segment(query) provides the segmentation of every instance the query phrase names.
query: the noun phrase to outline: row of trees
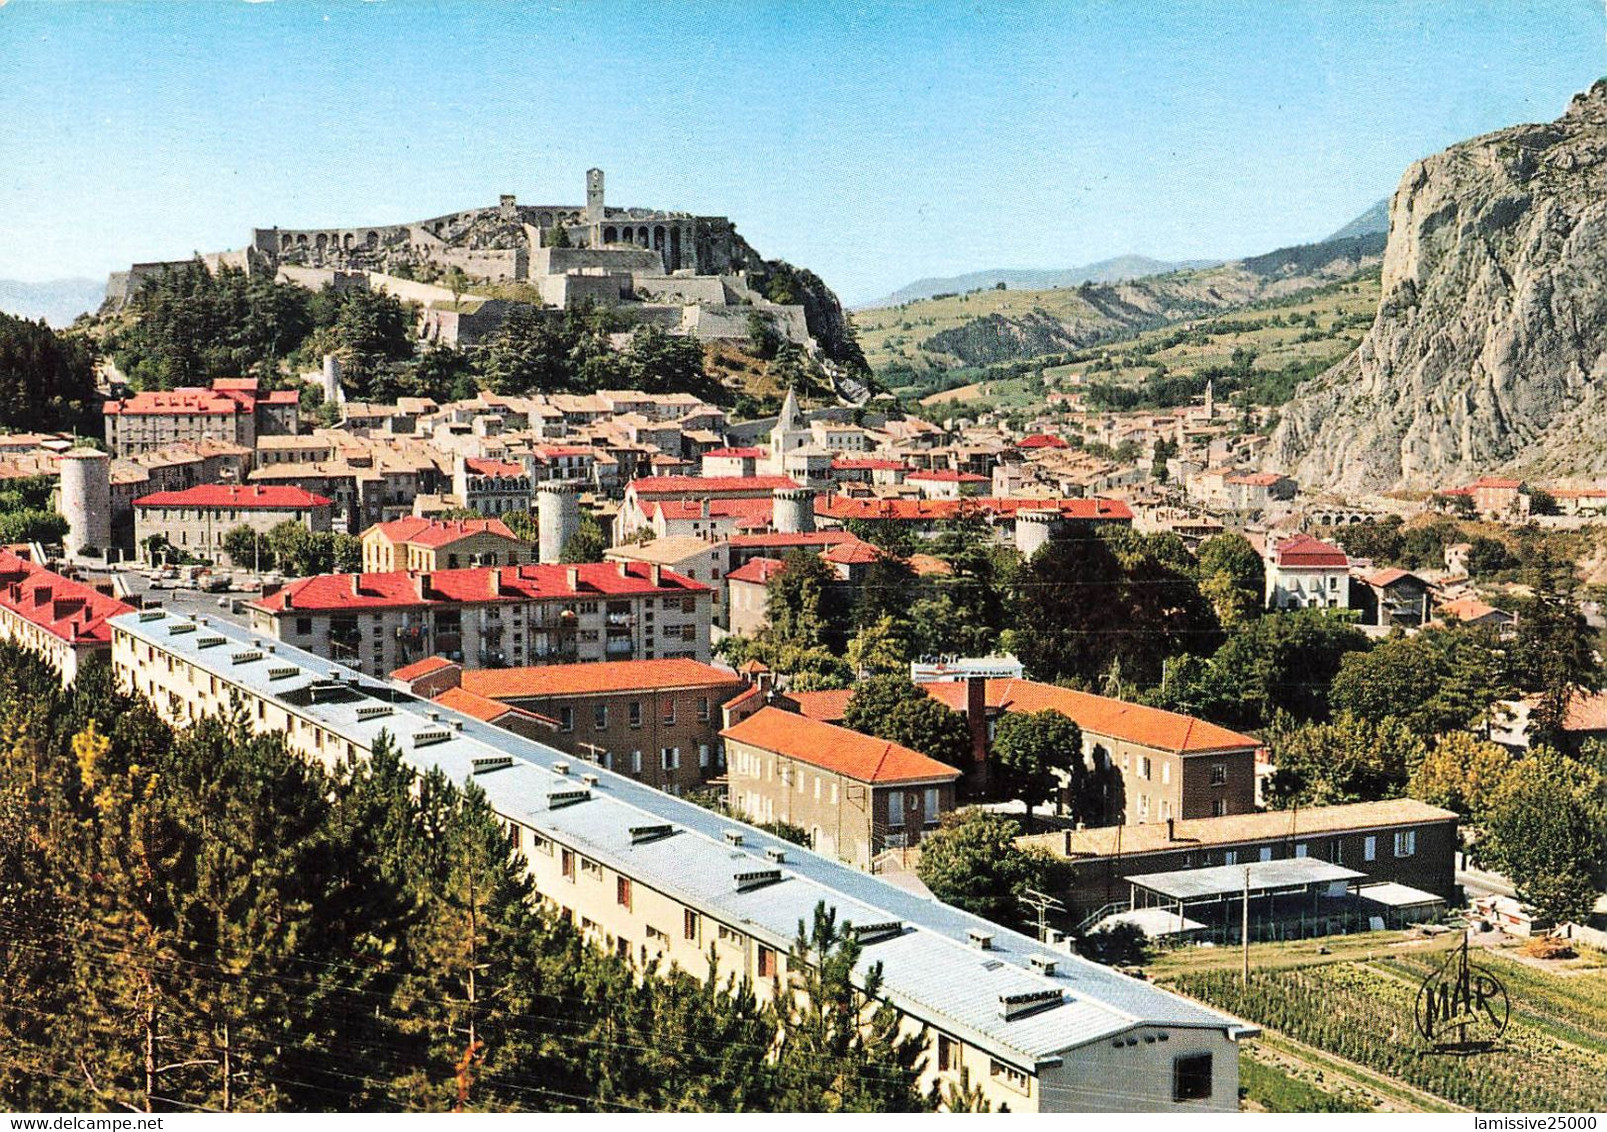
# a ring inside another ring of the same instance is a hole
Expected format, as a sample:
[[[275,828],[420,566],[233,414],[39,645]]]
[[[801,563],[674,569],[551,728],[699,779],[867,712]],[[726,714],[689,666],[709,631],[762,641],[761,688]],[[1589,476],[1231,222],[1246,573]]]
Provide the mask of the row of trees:
[[[938,1100],[917,1089],[923,1041],[901,1033],[892,1008],[860,1006],[878,990],[876,969],[856,988],[857,943],[824,909],[800,927],[789,965],[803,994],[764,1006],[746,984],[696,980],[673,968],[640,975],[543,909],[500,821],[477,790],[409,769],[384,741],[362,764],[328,771],[288,754],[279,735],[253,735],[241,719],[207,719],[174,734],[143,703],[116,693],[105,665],[87,664],[70,695],[32,655],[0,645],[0,937],[0,1105],[21,1110],[389,1110],[408,1109],[883,1110],[928,1108]]]
[[[232,528],[223,536],[223,548],[235,567],[265,571],[276,570],[288,576],[301,577],[334,572],[359,572],[362,568],[362,544],[360,538],[341,532],[312,532],[303,524],[287,520],[262,533],[245,524]]]

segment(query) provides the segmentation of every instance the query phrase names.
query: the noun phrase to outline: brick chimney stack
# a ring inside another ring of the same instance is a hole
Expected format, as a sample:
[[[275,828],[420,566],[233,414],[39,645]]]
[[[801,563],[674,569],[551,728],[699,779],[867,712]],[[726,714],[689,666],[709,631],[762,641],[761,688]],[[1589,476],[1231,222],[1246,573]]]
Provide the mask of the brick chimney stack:
[[[974,764],[979,768],[985,766],[988,752],[988,733],[986,715],[986,677],[978,675],[967,676],[966,718],[971,742],[971,754]]]

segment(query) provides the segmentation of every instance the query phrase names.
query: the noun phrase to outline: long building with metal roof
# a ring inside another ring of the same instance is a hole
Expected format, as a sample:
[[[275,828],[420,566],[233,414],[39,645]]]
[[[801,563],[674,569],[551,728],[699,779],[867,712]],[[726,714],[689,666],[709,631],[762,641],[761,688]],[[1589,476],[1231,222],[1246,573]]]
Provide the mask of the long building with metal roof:
[[[1238,1039],[1256,1031],[1236,1019],[944,904],[915,894],[738,822],[436,704],[238,626],[148,609],[113,618],[113,663],[121,681],[179,726],[239,702],[257,730],[283,732],[291,749],[327,763],[362,758],[382,734],[392,738],[411,767],[478,784],[512,831],[545,904],[632,963],[673,962],[701,979],[714,961],[721,976],[746,976],[765,997],[785,987],[788,948],[820,903],[854,926],[864,946],[860,970],[881,965],[883,997],[929,1036],[926,1081],[979,1088],[994,1107],[1022,1111],[1235,1111],[1238,1103]]]

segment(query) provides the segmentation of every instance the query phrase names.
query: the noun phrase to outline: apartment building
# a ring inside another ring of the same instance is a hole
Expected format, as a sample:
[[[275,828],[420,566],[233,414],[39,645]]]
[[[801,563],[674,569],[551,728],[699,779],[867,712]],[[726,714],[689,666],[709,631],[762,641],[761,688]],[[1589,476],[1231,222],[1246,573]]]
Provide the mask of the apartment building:
[[[955,806],[955,785],[962,772],[905,746],[767,705],[721,732],[726,741],[730,806],[753,822],[786,822],[808,831],[815,852],[867,869],[884,849],[913,847]]]
[[[769,529],[775,490],[795,489],[800,485],[785,476],[771,475],[716,477],[674,475],[637,478],[626,486],[623,504],[616,521],[614,543],[624,543],[644,529],[653,530],[656,536],[689,535],[722,539],[733,533],[739,519],[747,529]],[[725,518],[725,524],[707,524],[710,518]]]
[[[1305,534],[1298,534],[1280,541],[1270,541],[1265,557],[1266,604],[1269,609],[1284,610],[1303,608],[1347,608],[1349,604],[1349,559],[1341,548]]]
[[[515,565],[537,561],[533,542],[516,537],[501,519],[470,519],[438,520],[410,517],[374,525],[362,534],[363,566],[365,574],[395,571],[432,571],[480,566]]]
[[[224,536],[241,525],[263,534],[284,522],[293,522],[313,532],[330,531],[333,500],[298,487],[226,484],[202,485],[182,491],[153,493],[133,501],[135,543],[142,548],[150,538],[160,536],[171,546],[193,556],[226,565],[250,567],[252,563],[232,563],[224,549]]]
[[[712,591],[707,586],[653,566],[627,563],[595,563],[570,566],[529,564],[449,570],[324,575],[296,581],[250,605],[251,624],[257,631],[372,673],[386,674],[426,656],[441,655],[471,668],[672,657],[709,660]]]
[[[1459,847],[1457,813],[1410,799],[1380,801],[1159,823],[1136,827],[1109,827],[1031,835],[1019,839],[1022,845],[1036,845],[1065,860],[1069,905],[1076,916],[1129,897],[1127,877],[1305,857],[1348,867],[1366,874],[1364,884],[1394,884],[1414,888],[1447,901],[1456,899],[1455,855]]]
[[[172,390],[140,392],[131,397],[104,402],[103,411],[107,447],[113,455],[123,457],[184,442],[221,440],[253,450],[258,435],[293,435],[299,428],[299,398],[295,389],[260,393],[256,378],[215,380],[209,388],[187,387]]]
[[[675,794],[704,785],[726,767],[721,735],[722,705],[748,690],[749,685],[733,672],[686,658],[601,662],[516,668],[467,670],[436,658],[392,674],[393,682],[420,696],[444,702],[454,690],[551,721],[543,740],[565,752]]]
[[[364,758],[382,733],[398,744],[408,766],[478,785],[506,824],[546,906],[631,963],[674,963],[695,977],[746,977],[764,999],[786,992],[788,953],[800,922],[822,904],[855,929],[864,950],[854,978],[879,967],[882,994],[929,1043],[923,1086],[976,1087],[997,1111],[1232,1112],[1238,1107],[1238,1040],[1258,1031],[1226,1015],[879,879],[569,755],[411,696],[318,657],[241,629],[154,610],[113,619],[113,662],[123,687],[143,695],[168,719],[181,724],[239,703],[255,729],[283,733],[291,749],[326,763]]]
[[[1104,815],[1108,822],[1131,824],[1246,814],[1255,810],[1255,755],[1259,741],[1200,719],[1131,702],[1026,680],[973,677],[963,680],[922,684],[929,695],[967,716],[971,729],[974,760],[983,764],[1000,716],[1006,713],[1055,710],[1074,720],[1082,731],[1084,761],[1090,768],[1109,767],[1115,772]]]
[[[109,655],[111,644],[110,618],[133,611],[133,607],[102,594],[85,583],[60,575],[10,549],[0,549],[0,639],[18,644],[42,656],[61,673],[64,686],[74,683],[80,664],[92,654]]]

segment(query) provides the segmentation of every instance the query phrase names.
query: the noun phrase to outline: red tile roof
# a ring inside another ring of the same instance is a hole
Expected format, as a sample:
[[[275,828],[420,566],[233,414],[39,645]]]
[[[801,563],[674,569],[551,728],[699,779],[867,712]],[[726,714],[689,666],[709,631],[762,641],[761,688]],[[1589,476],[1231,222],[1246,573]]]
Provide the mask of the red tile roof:
[[[491,724],[511,715],[524,717],[544,723],[556,729],[560,722],[544,715],[505,704],[461,687],[453,687],[445,690],[435,697],[433,702]]]
[[[596,662],[516,668],[467,670],[463,673],[462,687],[481,696],[498,700],[689,688],[708,688],[739,683],[742,679],[733,672],[686,658]]]
[[[685,494],[700,497],[720,495],[767,495],[777,488],[795,488],[799,486],[794,480],[784,476],[744,476],[710,477],[684,475],[672,476],[642,477],[632,481],[628,488],[638,496],[657,496]]]
[[[517,538],[501,519],[465,519],[443,520],[409,517],[378,524],[365,533],[378,532],[393,543],[437,547],[448,545],[461,539],[480,534],[488,534],[513,540]]]
[[[773,547],[829,546],[860,541],[852,533],[842,530],[790,533],[775,532],[747,535],[734,535],[728,540],[731,547],[735,549]]]
[[[0,607],[10,611],[61,640],[74,644],[110,645],[111,632],[106,619],[134,611],[132,606],[102,594],[83,582],[67,578],[9,550],[0,550]]]
[[[331,506],[332,500],[295,486],[281,486],[208,484],[180,491],[159,492],[136,499],[133,505],[137,507],[302,509]]]
[[[752,447],[722,447],[709,450],[703,453],[703,457],[757,459],[764,457],[763,449]]]
[[[843,721],[849,701],[853,698],[854,690],[850,689],[793,692],[785,693],[785,700],[796,706],[800,715],[816,721],[837,724]]]
[[[781,560],[768,557],[757,557],[751,559],[742,566],[730,572],[727,576],[727,581],[752,583],[764,585],[781,570],[784,564]]]
[[[179,388],[168,391],[147,391],[119,401],[108,401],[103,404],[104,415],[235,415],[249,410],[249,399],[232,397],[225,393],[199,388]]]
[[[912,471],[906,476],[906,480],[953,483],[975,483],[988,482],[986,477],[974,474],[946,469]]]
[[[969,513],[1011,517],[1023,510],[1056,510],[1066,519],[1132,522],[1133,514],[1126,502],[1096,498],[1037,499],[980,497],[960,500],[858,498],[839,494],[816,498],[816,514],[837,520],[886,518],[909,521],[938,521]]]
[[[266,612],[401,609],[437,604],[472,604],[504,601],[558,600],[578,595],[642,595],[662,593],[708,593],[710,587],[663,569],[657,586],[651,581],[651,565],[640,563],[580,563],[576,566],[527,565],[434,571],[320,575],[294,582],[253,604]],[[568,572],[576,573],[578,585],[571,589]]]
[[[1084,731],[1167,751],[1185,754],[1259,747],[1258,740],[1200,719],[1139,704],[1027,680],[989,679],[986,684],[987,707],[1008,712],[1035,712],[1053,708],[1075,721]],[[957,711],[966,710],[967,684],[962,681],[921,685],[929,695]]]
[[[1246,473],[1227,476],[1224,482],[1236,484],[1254,486],[1272,486],[1284,479],[1279,473],[1266,472],[1264,473]]]
[[[1065,449],[1069,447],[1069,443],[1063,439],[1055,436],[1040,433],[1028,436],[1018,442],[1017,447],[1025,449]]]
[[[847,565],[864,565],[877,561],[881,556],[881,552],[869,543],[855,542],[838,544],[825,551],[822,556],[826,561]]]
[[[1393,584],[1405,578],[1411,578],[1421,581],[1416,575],[1403,569],[1395,568],[1388,568],[1368,574],[1359,575],[1360,580],[1368,585],[1382,588]]]
[[[1491,476],[1485,476],[1474,481],[1469,487],[1473,489],[1485,488],[1509,490],[1516,490],[1522,486],[1522,481],[1514,479]]]
[[[466,472],[478,475],[503,478],[519,477],[527,474],[522,464],[485,458],[469,458],[465,460]]]
[[[832,470],[886,470],[891,471],[908,470],[908,465],[899,460],[879,458],[840,458],[833,459],[831,466]]]
[[[1306,567],[1343,568],[1348,566],[1348,558],[1342,549],[1306,534],[1297,534],[1276,545],[1276,564],[1281,567]]]
[[[1437,609],[1440,614],[1448,615],[1464,622],[1473,622],[1482,620],[1494,614],[1499,614],[1507,618],[1513,616],[1475,598],[1469,597],[1445,603]]]
[[[773,500],[769,495],[754,498],[672,499],[647,502],[646,507],[647,514],[660,513],[667,520],[689,520],[701,518],[735,518],[761,521],[767,526],[773,517]]]
[[[862,782],[877,784],[928,781],[948,781],[960,777],[961,771],[901,745],[768,706],[720,733],[724,738],[781,754]]]
[[[439,656],[430,656],[395,670],[390,674],[392,679],[407,683],[442,669],[456,666],[453,662]]]

